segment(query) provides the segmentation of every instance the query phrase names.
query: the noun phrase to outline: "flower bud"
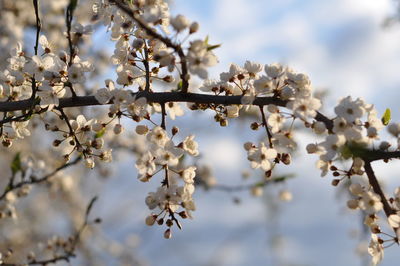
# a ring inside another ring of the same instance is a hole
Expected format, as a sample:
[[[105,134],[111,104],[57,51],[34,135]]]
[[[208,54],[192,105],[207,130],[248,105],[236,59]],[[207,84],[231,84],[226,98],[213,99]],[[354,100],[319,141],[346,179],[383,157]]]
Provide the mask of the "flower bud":
[[[157,217],[156,215],[150,215],[146,217],[145,221],[146,225],[150,226],[154,225],[155,222]]]
[[[177,134],[179,132],[179,128],[175,126],[174,126],[171,131],[173,136]]]
[[[101,123],[94,123],[92,126],[92,130],[95,132],[97,132],[101,131],[104,127]]]
[[[347,203],[348,208],[354,210],[358,208],[359,207],[359,203],[358,200],[354,199],[350,199],[352,200],[348,200]]]
[[[2,141],[2,145],[5,147],[11,147],[12,145],[12,141],[9,139],[3,139]]]
[[[246,151],[248,151],[253,148],[254,148],[254,144],[250,142],[245,142],[243,146]]]
[[[166,239],[170,239],[172,236],[172,232],[170,228],[168,228],[164,233],[164,238]]]
[[[221,119],[220,122],[220,126],[225,127],[228,125],[228,121],[225,119]]]
[[[318,122],[320,121],[316,122],[313,125],[313,129],[316,134],[322,134],[326,132],[326,127],[324,123],[322,122]]]
[[[253,122],[250,127],[252,130],[258,130],[259,126],[260,125],[256,122]]]
[[[291,155],[287,153],[283,153],[281,159],[280,159],[285,165],[289,165],[291,162]]]
[[[137,125],[135,131],[137,134],[142,135],[148,134],[147,133],[149,130],[147,126],[145,125]]]
[[[168,227],[172,227],[173,225],[173,221],[170,219],[169,218],[166,222],[166,224]]]
[[[116,124],[114,127],[113,132],[114,130],[114,134],[118,135],[119,134],[123,131],[123,128],[121,124]]]
[[[59,140],[55,139],[57,140],[54,140],[52,145],[55,147],[58,147],[61,143],[63,141]]]
[[[193,22],[190,26],[189,30],[189,34],[192,34],[198,31],[199,29],[199,23],[195,22]]]
[[[93,169],[95,165],[95,163],[92,157],[87,157],[85,160],[85,166],[88,168]]]
[[[353,195],[357,196],[361,195],[364,191],[363,187],[359,184],[358,183],[354,183],[349,186],[349,190]]]
[[[333,179],[331,183],[332,186],[336,186],[340,183],[340,179]]]

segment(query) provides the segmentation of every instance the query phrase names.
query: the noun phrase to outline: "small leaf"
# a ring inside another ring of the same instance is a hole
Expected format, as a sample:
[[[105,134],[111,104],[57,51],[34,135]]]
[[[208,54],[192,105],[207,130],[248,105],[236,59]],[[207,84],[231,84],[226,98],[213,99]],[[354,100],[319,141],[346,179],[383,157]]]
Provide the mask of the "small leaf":
[[[381,119],[382,123],[386,126],[388,125],[391,119],[391,110],[388,108],[387,108]]]
[[[208,35],[207,35],[204,41],[204,42],[208,47],[209,37]]]
[[[347,159],[357,157],[363,158],[367,155],[368,151],[368,150],[365,145],[365,144],[353,142],[349,142],[351,143],[346,143],[340,150],[341,156],[345,159]]]
[[[19,171],[21,170],[21,165],[20,152],[18,152],[14,157],[13,162],[12,160],[11,166],[12,174],[14,175]]]
[[[287,174],[289,175],[285,175],[273,178],[271,181],[275,183],[278,183],[286,181],[287,179],[294,178],[295,176],[291,174]]]
[[[182,80],[178,82],[177,86],[176,91],[181,91],[182,89],[183,84]]]
[[[104,129],[106,128],[103,128],[95,134],[95,138],[100,138],[104,135],[106,130]]]
[[[341,155],[344,159],[348,159],[351,158],[353,155],[353,153],[349,145],[345,145],[341,148],[340,153],[341,151]]]
[[[221,44],[216,44],[218,45],[211,45],[207,47],[207,51],[210,51],[218,48],[221,47]]]

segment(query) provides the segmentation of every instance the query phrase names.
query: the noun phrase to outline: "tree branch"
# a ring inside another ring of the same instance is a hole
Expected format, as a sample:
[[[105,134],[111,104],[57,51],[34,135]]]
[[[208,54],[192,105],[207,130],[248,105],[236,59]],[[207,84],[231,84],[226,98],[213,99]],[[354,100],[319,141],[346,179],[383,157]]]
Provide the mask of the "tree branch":
[[[382,190],[380,185],[375,175],[371,165],[371,161],[365,160],[364,168],[366,173],[368,177],[369,183],[372,187],[374,192],[380,196],[384,211],[387,217],[391,215],[396,213],[397,212],[393,209],[392,209],[384,193]],[[394,228],[395,233],[396,235],[396,231]]]
[[[28,180],[22,181],[14,185],[11,181],[4,191],[0,196],[0,200],[4,200],[8,193],[12,191],[22,187],[26,185],[32,184],[36,184],[45,182],[50,178],[52,177],[60,171],[76,164],[81,160],[81,157],[77,157],[76,159],[57,168],[55,170],[48,174],[40,178],[30,178],[30,180]]]
[[[265,115],[263,108],[263,106],[259,106],[260,111],[261,113],[263,126],[265,127],[268,138],[270,148],[273,148],[272,137],[270,130],[269,130]]]
[[[148,103],[183,102],[205,104],[240,105],[242,96],[225,96],[204,94],[192,93],[188,93],[184,94],[179,92],[153,92],[142,91],[131,94],[137,98],[145,97]],[[63,98],[59,99],[59,103],[58,108],[79,107],[101,105],[95,98],[94,96],[76,96],[78,97]],[[6,112],[27,110],[30,109],[34,101],[29,99],[11,102],[0,102],[0,112]],[[272,104],[285,107],[288,102],[274,97],[258,97],[254,100],[253,105],[263,106],[264,105]],[[111,100],[108,104],[113,104]],[[330,119],[324,117],[328,120]]]

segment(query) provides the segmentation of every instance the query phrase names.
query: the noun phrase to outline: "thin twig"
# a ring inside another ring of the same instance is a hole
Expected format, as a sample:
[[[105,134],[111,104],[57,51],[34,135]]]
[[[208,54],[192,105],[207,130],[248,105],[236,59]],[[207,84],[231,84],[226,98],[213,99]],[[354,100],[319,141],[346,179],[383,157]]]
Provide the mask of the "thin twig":
[[[387,217],[389,218],[389,216],[396,213],[396,212],[390,205],[383,191],[382,190],[380,185],[376,177],[371,165],[371,162],[367,160],[364,160],[364,168],[368,178],[369,183],[372,187],[374,192],[380,196],[382,204],[383,204],[383,209]],[[397,232],[396,228],[393,228],[396,236]]]
[[[161,103],[162,117],[161,127],[165,130],[166,130],[166,121],[165,123],[166,118],[166,114],[165,103]]]
[[[267,120],[266,122],[266,118],[263,108],[265,106],[259,106],[260,111],[261,113],[263,125],[265,127],[267,134],[270,148],[273,148],[272,137],[272,135],[268,127]]]
[[[73,62],[73,58],[75,57],[75,49],[72,40],[71,33],[71,29],[74,11],[76,7],[72,2],[74,1],[70,1],[70,3],[67,8],[66,15],[66,16],[67,36],[70,54],[70,56],[68,66],[69,67],[71,66]],[[73,98],[77,97],[76,93],[73,88],[73,86],[71,82],[68,82],[68,85],[72,94]]]
[[[146,91],[150,91],[150,84],[151,86],[150,79],[150,72],[149,59],[149,55],[148,48],[146,43],[145,41],[144,54],[145,52],[145,57],[143,61],[142,61],[145,68],[145,76],[146,82],[145,89]]]
[[[38,0],[33,0],[34,10],[35,10],[36,24],[36,37],[34,50],[34,54],[37,55],[38,55],[39,40],[41,28],[41,21],[39,15],[39,9]],[[31,88],[32,86],[31,100],[34,100],[36,96],[37,89],[35,77],[32,78],[32,83]],[[35,108],[34,107],[34,104],[32,104],[31,109]],[[33,112],[31,111],[30,111],[31,113]]]
[[[0,200],[4,200],[6,198],[7,194],[14,190],[15,190],[22,187],[26,185],[43,183],[47,181],[56,174],[60,171],[76,164],[81,160],[81,157],[77,157],[76,159],[61,166],[57,168],[50,173],[40,178],[32,178],[31,176],[30,180],[25,180],[13,185],[13,181],[11,181],[12,177],[11,176],[10,181],[4,192],[0,195]]]
[[[64,120],[67,125],[67,126],[69,130],[69,135],[73,138],[76,143],[75,147],[78,148],[82,148],[82,146],[72,127],[70,122],[69,119],[65,113],[62,108],[57,108],[57,110],[59,110],[61,114],[62,119]],[[82,150],[84,157],[85,155],[85,154]]]
[[[368,177],[369,183],[372,187],[375,193],[379,195],[381,199],[386,216],[389,217],[390,215],[395,213],[395,210],[392,209],[389,203],[386,198],[385,194],[384,194],[372,168],[370,161],[365,161],[364,167],[367,175]]]
[[[42,265],[44,266],[49,264],[50,263],[56,263],[60,261],[63,261],[70,262],[70,259],[76,257],[75,251],[79,242],[83,232],[90,223],[89,220],[89,216],[90,212],[93,207],[94,204],[97,199],[97,195],[96,197],[92,198],[87,207],[85,213],[84,221],[80,228],[77,230],[73,237],[69,250],[65,250],[65,254],[58,256],[53,257],[55,258],[44,260],[33,260],[28,262],[28,265]]]
[[[39,15],[39,11],[38,0],[33,0],[34,10],[35,10],[36,22],[36,38],[34,50],[35,55],[38,55],[39,37],[40,37],[41,25],[41,21]]]

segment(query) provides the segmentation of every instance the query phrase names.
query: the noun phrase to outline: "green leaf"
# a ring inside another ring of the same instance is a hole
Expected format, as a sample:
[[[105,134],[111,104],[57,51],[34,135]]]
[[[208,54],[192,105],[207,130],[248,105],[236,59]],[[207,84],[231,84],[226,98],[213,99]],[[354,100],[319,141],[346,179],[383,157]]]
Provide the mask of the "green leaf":
[[[207,35],[204,41],[204,42],[208,47],[209,37],[208,35]]]
[[[388,125],[391,119],[391,110],[388,108],[387,108],[381,119],[382,123],[386,126]]]
[[[344,159],[348,159],[352,157],[353,155],[353,153],[349,145],[346,145],[342,147],[341,150],[341,155]]]
[[[207,47],[207,51],[210,51],[215,49],[221,47],[221,44],[211,45],[209,43],[209,36],[207,35],[204,41],[204,42]]]
[[[182,89],[183,84],[182,80],[180,80],[177,85],[176,91],[181,91]]]
[[[285,175],[273,178],[271,181],[274,183],[280,183],[286,181],[287,179],[294,178],[295,176],[291,174],[287,174],[289,175]]]
[[[221,47],[221,44],[216,44],[218,45],[211,45],[207,47],[207,51],[210,51],[218,48]]]
[[[350,142],[352,143],[346,143],[340,150],[341,155],[344,159],[348,159],[353,157],[357,157],[364,158],[368,153],[368,149],[367,149],[365,144],[354,142]]]
[[[104,129],[106,128],[103,128],[95,134],[95,138],[100,138],[104,135],[106,130]]]
[[[12,160],[11,166],[12,174],[14,175],[21,170],[21,165],[20,152],[18,152],[14,157],[13,162]]]

